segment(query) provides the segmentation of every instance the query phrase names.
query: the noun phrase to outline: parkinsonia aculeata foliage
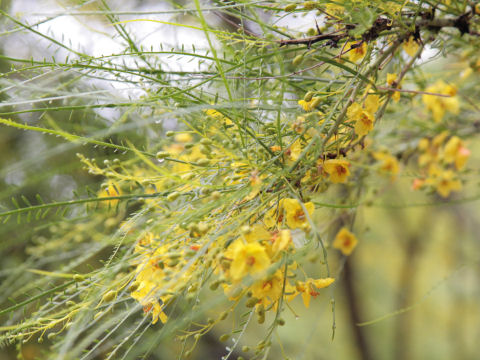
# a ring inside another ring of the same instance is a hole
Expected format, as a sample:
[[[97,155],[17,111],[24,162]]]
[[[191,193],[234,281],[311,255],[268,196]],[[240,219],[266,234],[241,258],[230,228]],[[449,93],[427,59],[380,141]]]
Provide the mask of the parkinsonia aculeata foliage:
[[[466,1],[348,1],[268,2],[212,2],[205,11],[198,1],[193,8],[174,8],[191,17],[183,24],[170,21],[169,26],[186,26],[205,37],[207,48],[142,49],[125,30],[134,21],[157,21],[139,18],[122,21],[112,12],[102,12],[128,46],[125,51],[134,62],[116,63],[107,56],[85,56],[45,34],[52,43],[72,53],[65,63],[12,58],[12,72],[36,76],[35,72],[56,69],[71,73],[70,82],[86,80],[96,76],[135,85],[142,95],[131,101],[69,103],[67,98],[59,105],[32,106],[31,114],[52,116],[59,110],[88,112],[103,106],[117,108],[122,114],[112,127],[94,135],[73,129],[67,131],[53,121],[24,124],[20,108],[1,115],[1,125],[56,136],[75,148],[84,171],[101,182],[97,191],[62,202],[30,204],[1,212],[2,219],[54,223],[56,207],[75,212],[75,216],[66,216],[26,247],[30,257],[19,279],[13,297],[20,301],[2,310],[2,341],[23,344],[48,338],[52,343],[50,358],[130,358],[151,352],[161,340],[175,337],[177,358],[188,358],[202,339],[221,327],[220,341],[228,342],[225,358],[242,353],[252,359],[268,358],[277,326],[290,326],[282,314],[323,299],[333,316],[316,320],[335,331],[334,287],[341,281],[342,266],[357,246],[367,246],[355,228],[355,214],[359,207],[379,205],[377,194],[395,183],[440,201],[469,197],[462,191],[468,179],[469,140],[479,128],[477,100],[469,97],[480,78],[479,4]],[[433,76],[423,69],[441,55],[450,56],[455,70]],[[242,345],[242,334],[260,323],[264,336],[258,344]],[[198,60],[201,71],[178,70],[187,60]],[[307,22],[314,19],[307,33],[295,30],[295,18]],[[9,15],[7,20],[31,32],[38,30]],[[279,18],[292,20],[287,27],[274,25]],[[67,254],[81,248],[83,253],[72,259]],[[57,255],[57,260],[42,265],[42,259]],[[26,299],[22,294],[34,292],[36,287],[43,290]]]

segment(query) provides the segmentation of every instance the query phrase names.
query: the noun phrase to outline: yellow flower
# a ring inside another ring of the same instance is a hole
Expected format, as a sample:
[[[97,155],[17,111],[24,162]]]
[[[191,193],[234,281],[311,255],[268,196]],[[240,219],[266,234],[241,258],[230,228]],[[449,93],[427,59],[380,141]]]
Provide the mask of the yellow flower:
[[[307,224],[308,224],[308,220],[303,208],[299,201],[295,199],[285,198],[282,204],[286,214],[286,225],[292,229],[300,228]],[[314,205],[312,202],[308,202],[304,204],[304,206],[310,217],[314,211]]]
[[[209,116],[213,118],[220,119],[221,119],[225,116],[223,114],[214,109],[208,109],[204,112]]]
[[[233,125],[233,122],[228,118],[218,111],[214,109],[209,109],[205,110],[206,115],[216,120],[222,120],[224,121],[226,125]]]
[[[347,112],[347,117],[352,120],[354,120],[360,116],[363,110],[363,109],[360,104],[359,104],[355,102],[348,107]]]
[[[399,101],[401,97],[401,93],[398,91],[394,91],[392,95],[392,98],[397,104],[398,102]]]
[[[256,225],[251,226],[249,230],[245,232],[243,236],[247,243],[251,243],[261,241],[270,240],[271,236],[270,232],[266,230],[263,226],[259,224],[254,224]]]
[[[270,260],[264,247],[257,242],[245,244],[242,240],[238,239],[231,245],[233,257],[233,260],[230,266],[230,275],[234,281],[240,280],[241,279],[248,274],[253,275],[261,273],[270,266]]]
[[[413,36],[410,36],[408,40],[403,43],[403,48],[407,54],[411,56],[412,57],[415,55],[419,47],[419,45],[417,41],[415,40]]]
[[[192,141],[193,139],[193,137],[188,133],[178,133],[180,134],[176,134],[174,138],[176,142],[184,143],[188,143]]]
[[[302,152],[302,148],[301,143],[299,139],[297,139],[290,147],[286,152],[290,160],[295,161],[298,159]]]
[[[309,278],[304,282],[297,282],[296,286],[296,290],[302,294],[302,298],[305,306],[307,309],[309,306],[310,300],[312,296],[315,297],[321,294],[316,290],[327,287],[332,284],[336,280],[333,278],[323,278],[314,280],[314,279]]]
[[[168,321],[168,317],[163,311],[158,301],[154,301],[152,302],[148,302],[143,308],[144,312],[147,313],[151,312],[152,318],[152,324],[155,324],[160,318],[160,321],[164,324]]]
[[[349,42],[346,47],[346,50],[351,49],[348,53],[350,61],[355,62],[362,59],[365,55],[367,50],[367,46],[366,42],[363,41],[359,46],[355,47],[358,43],[356,42]]]
[[[356,246],[358,242],[358,240],[355,235],[348,230],[344,227],[337,234],[335,238],[333,243],[333,247],[340,250],[342,254],[347,256],[350,255]]]
[[[397,74],[393,73],[387,73],[387,83],[389,86],[393,86],[397,79]]]
[[[394,73],[387,73],[387,83],[389,86],[401,89],[401,85],[396,83],[397,79],[397,75]],[[392,95],[392,99],[396,102],[397,102],[401,99],[400,98],[401,95],[399,91],[394,91]]]
[[[369,95],[365,102],[365,110],[357,103],[352,103],[347,110],[347,115],[348,119],[355,122],[354,128],[356,133],[360,136],[367,135],[373,128],[373,124],[375,119],[373,113],[378,109],[379,105],[379,96],[375,95]]]
[[[375,113],[378,109],[380,105],[380,96],[378,95],[373,94],[369,94],[366,99],[365,102],[365,110],[371,114],[375,114]]]
[[[461,140],[457,136],[453,136],[447,143],[444,148],[444,156],[445,162],[450,163],[454,163],[457,170],[463,169],[470,155],[470,150],[466,148]]]
[[[368,134],[371,130],[373,130],[374,117],[370,112],[366,111],[362,111],[360,115],[360,116],[355,119],[355,126],[354,124],[355,133],[359,135],[360,136],[364,136]]]
[[[285,280],[284,275],[280,270],[277,270],[274,275],[267,279],[261,280],[253,284],[251,288],[252,294],[253,297],[259,299],[259,303],[266,305],[270,303],[278,301],[281,297],[283,292],[283,285]],[[285,293],[290,293],[295,290],[291,284],[287,280],[285,283]]]
[[[426,92],[436,93],[444,95],[448,95],[450,97],[442,97],[435,95],[428,95],[426,94],[422,95],[422,99],[427,109],[431,111],[435,122],[439,122],[444,118],[445,112],[449,112],[453,114],[458,114],[459,110],[459,103],[458,98],[456,95],[457,89],[453,86],[447,84],[441,80],[439,80],[433,85],[427,88]]]
[[[383,152],[377,152],[373,154],[373,155],[375,159],[381,161],[380,169],[379,167],[380,172],[385,173],[392,175],[392,178],[396,176],[398,174],[399,170],[399,166],[397,158],[393,156],[390,154]]]
[[[345,183],[347,180],[347,178],[350,174],[349,167],[350,163],[346,160],[340,159],[329,159],[324,162],[323,167],[324,171],[329,175],[330,180],[333,183]]]
[[[276,226],[274,225],[283,223],[284,218],[286,223],[291,229],[300,228],[308,225],[307,218],[302,206],[296,199],[291,199],[287,198],[279,201],[278,208],[276,207],[271,208],[264,216],[264,222],[266,226],[270,228]],[[314,209],[314,205],[311,201],[303,204],[309,215],[312,216]]]
[[[275,254],[288,248],[288,246],[292,243],[292,239],[291,232],[290,230],[283,229],[277,234],[273,237],[272,238],[273,243],[272,248],[273,253]]]
[[[310,101],[300,100],[299,99],[298,103],[304,110],[305,111],[309,112],[314,110],[319,103],[319,97],[312,97]]]
[[[121,189],[120,188],[117,184],[113,182],[109,182],[105,189],[99,192],[98,196],[101,197],[114,197],[122,195]],[[102,203],[112,207],[114,207],[118,204],[119,200],[115,199],[114,200],[110,200],[104,201]]]
[[[429,178],[425,181],[425,184],[434,186],[438,194],[445,198],[449,196],[452,191],[457,191],[461,190],[462,186],[461,182],[455,178],[454,172],[450,170],[441,172],[435,176],[435,175]]]
[[[164,323],[169,319],[163,311],[163,305],[162,307],[156,297],[156,293],[162,286],[161,282],[164,276],[163,272],[156,264],[155,260],[149,258],[136,266],[137,268],[136,282],[139,283],[139,287],[131,293],[131,296],[143,306],[145,313],[151,313],[152,317],[152,323],[155,324],[159,318],[162,323]],[[167,295],[159,298],[163,303],[167,301],[169,297]]]

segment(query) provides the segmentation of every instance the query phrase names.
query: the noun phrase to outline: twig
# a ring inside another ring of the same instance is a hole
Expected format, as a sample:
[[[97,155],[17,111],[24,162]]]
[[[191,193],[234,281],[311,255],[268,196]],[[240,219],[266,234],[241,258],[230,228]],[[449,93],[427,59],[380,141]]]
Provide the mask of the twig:
[[[344,29],[338,30],[334,32],[326,34],[320,34],[313,36],[305,38],[299,39],[294,39],[280,40],[276,41],[280,46],[295,45],[303,44],[309,47],[314,43],[326,40],[330,40],[335,43],[336,43],[343,38],[348,36],[346,33],[342,34],[338,34],[339,31],[346,30]]]

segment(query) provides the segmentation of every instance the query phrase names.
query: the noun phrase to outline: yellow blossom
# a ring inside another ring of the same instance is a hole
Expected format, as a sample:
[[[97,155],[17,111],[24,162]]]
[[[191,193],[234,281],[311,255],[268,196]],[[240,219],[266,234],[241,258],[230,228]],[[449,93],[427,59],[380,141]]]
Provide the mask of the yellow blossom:
[[[188,133],[178,133],[180,134],[176,134],[174,138],[176,142],[184,143],[188,143],[192,141],[193,139],[192,135]]]
[[[346,50],[351,49],[348,53],[350,61],[355,62],[362,59],[365,55],[367,50],[367,46],[366,42],[362,41],[362,43],[358,46],[357,47],[358,43],[356,42],[349,42],[346,47]]]
[[[163,311],[161,306],[158,301],[149,301],[143,308],[144,312],[147,313],[151,312],[152,318],[152,324],[155,324],[158,320],[159,319],[164,324],[168,321],[168,317]]]
[[[317,297],[320,293],[316,290],[327,287],[332,284],[336,280],[333,278],[323,278],[314,280],[314,279],[309,278],[304,282],[297,282],[296,286],[296,290],[302,294],[302,298],[305,306],[307,309],[309,306],[311,297]]]
[[[359,103],[354,102],[348,107],[347,112],[347,117],[352,120],[353,120],[359,117],[363,110],[363,109]]]
[[[377,152],[373,154],[373,155],[375,159],[381,162],[379,169],[381,173],[391,174],[392,178],[396,176],[398,174],[399,170],[399,166],[397,158],[388,153],[382,152]]]
[[[272,249],[273,253],[276,254],[288,248],[288,247],[292,242],[291,230],[283,229],[276,233],[271,237],[271,241],[273,242]]]
[[[266,230],[263,226],[259,224],[254,224],[256,225],[251,226],[249,230],[244,233],[243,236],[247,243],[251,243],[261,241],[270,240],[271,236],[270,232]]]
[[[444,148],[444,158],[445,162],[450,163],[454,163],[457,170],[463,169],[470,155],[470,150],[466,148],[461,140],[457,136],[453,136],[446,144]]]
[[[245,244],[242,240],[238,239],[230,246],[233,257],[232,262],[229,269],[230,275],[234,281],[238,281],[248,274],[253,275],[257,275],[267,269],[270,265],[270,260],[266,252],[265,247],[257,242],[249,243]]]
[[[323,168],[325,172],[329,175],[330,180],[333,183],[344,183],[347,181],[347,177],[351,174],[349,168],[350,164],[347,160],[339,159],[328,159],[323,164]]]
[[[333,243],[333,247],[340,250],[342,254],[347,256],[350,255],[356,246],[358,242],[358,240],[354,234],[344,227],[337,234],[335,238]]]
[[[449,196],[452,191],[457,191],[461,190],[462,186],[461,181],[455,178],[455,174],[452,170],[447,170],[437,174],[436,176],[432,176],[428,178],[425,182],[425,184],[433,186],[436,190],[438,194],[445,198]]]
[[[427,109],[431,111],[435,122],[440,122],[443,118],[446,112],[454,114],[458,114],[459,110],[459,103],[458,98],[456,95],[457,90],[454,86],[446,84],[441,79],[434,84],[426,88],[426,92],[435,93],[444,95],[448,95],[450,97],[443,97],[436,95],[430,95],[426,94],[422,95],[422,99]]]
[[[397,79],[397,74],[395,73],[387,73],[387,80],[386,80],[388,85],[391,86],[392,86],[396,83]]]
[[[284,281],[285,283],[285,293],[291,293],[296,289],[287,281],[289,280],[285,281],[285,277],[282,271],[277,270],[274,275],[262,280],[258,281],[251,286],[252,296],[255,298],[259,299],[259,303],[266,305],[277,301],[281,298],[283,291]]]
[[[369,94],[366,99],[365,102],[365,110],[371,114],[374,114],[378,109],[380,105],[380,96],[378,95],[373,94]]]
[[[117,183],[113,182],[109,182],[107,186],[103,190],[99,192],[98,196],[101,197],[116,197],[122,195],[121,189],[120,188]],[[113,199],[115,200],[108,200],[101,203],[109,206],[114,207],[118,204],[119,200],[117,199]]]
[[[316,107],[319,103],[320,98],[318,97],[312,97],[311,100],[307,101],[303,100],[303,99],[298,101],[298,103],[303,109],[305,111],[309,112],[315,110]]]
[[[214,109],[209,109],[205,110],[206,115],[207,115],[212,118],[218,120],[222,120],[224,121],[226,125],[233,125],[233,122],[228,118],[218,111]]]
[[[379,105],[379,97],[376,95],[369,95],[365,102],[365,109],[362,108],[360,104],[356,103],[351,104],[347,110],[347,118],[350,120],[355,122],[354,128],[356,133],[360,136],[364,136],[368,134],[373,128],[374,121],[375,119],[373,113],[378,109]]]
[[[411,56],[412,57],[415,55],[419,47],[419,43],[414,39],[414,36],[410,36],[408,40],[403,43],[403,48],[407,54]]]
[[[396,88],[401,89],[401,85],[396,83],[397,79],[397,75],[394,73],[387,73],[387,84],[392,87]],[[393,91],[392,95],[391,95],[393,100],[397,103],[400,99],[401,93],[398,91]]]
[[[355,119],[355,126],[354,124],[355,133],[359,135],[360,136],[364,136],[368,134],[371,130],[373,130],[374,117],[370,112],[366,111],[362,111],[360,115],[360,116]]]
[[[286,198],[279,201],[278,207],[273,207],[265,214],[264,218],[264,222],[267,227],[273,227],[277,224],[282,224],[284,220],[288,226],[292,229],[301,228],[308,225],[307,218],[305,214],[302,206],[298,200]],[[312,216],[314,209],[314,205],[311,201],[303,204],[309,215]]]
[[[295,199],[285,198],[287,199],[283,199],[283,207],[285,211],[286,215],[286,222],[287,226],[291,228],[291,229],[300,228],[307,224],[308,224],[308,220],[304,210],[305,207],[310,217],[314,211],[314,203],[310,202],[305,203],[303,208],[299,201]]]
[[[162,269],[158,267],[156,257],[166,250],[160,248],[155,251],[153,256],[144,260],[137,265],[137,272],[135,281],[139,284],[138,288],[130,294],[131,296],[139,302],[144,308],[144,313],[151,313],[152,317],[152,323],[156,323],[159,318],[162,323],[166,322],[168,318],[163,312],[163,308],[158,301],[156,292],[162,287],[162,283],[164,276]],[[159,297],[163,304],[169,299],[169,296]],[[151,234],[147,233],[147,238],[143,238],[147,241]],[[135,251],[141,251],[141,247],[140,249]]]
[[[290,147],[286,152],[290,160],[295,161],[299,158],[302,152],[302,148],[301,143],[299,139],[297,139]]]

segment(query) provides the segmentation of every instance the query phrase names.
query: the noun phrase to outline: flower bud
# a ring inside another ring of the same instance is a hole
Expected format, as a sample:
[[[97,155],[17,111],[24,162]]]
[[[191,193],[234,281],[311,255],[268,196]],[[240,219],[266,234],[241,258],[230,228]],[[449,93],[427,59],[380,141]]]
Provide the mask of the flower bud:
[[[298,55],[293,59],[292,64],[295,68],[296,67],[303,61],[303,56],[305,55],[301,54],[299,55]]]
[[[311,101],[312,98],[315,93],[313,91],[309,91],[305,94],[304,99],[304,101],[308,102]]]
[[[109,291],[103,295],[102,300],[102,302],[109,302],[115,299],[117,295],[117,292],[113,290],[111,290]]]
[[[158,153],[157,151],[156,158],[159,159],[164,159],[170,156],[170,154],[168,152],[164,151],[159,151]]]
[[[219,337],[219,341],[224,342],[228,341],[229,337],[230,339],[230,334],[224,334]]]
[[[169,202],[174,201],[181,195],[179,192],[174,192],[170,193],[167,197],[167,199]]]
[[[293,3],[294,4],[290,4],[286,6],[285,5],[284,11],[287,12],[291,12],[295,10],[297,6],[297,5]]]
[[[211,162],[207,159],[199,159],[196,164],[199,166],[208,166],[210,163]]]

